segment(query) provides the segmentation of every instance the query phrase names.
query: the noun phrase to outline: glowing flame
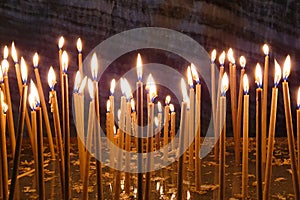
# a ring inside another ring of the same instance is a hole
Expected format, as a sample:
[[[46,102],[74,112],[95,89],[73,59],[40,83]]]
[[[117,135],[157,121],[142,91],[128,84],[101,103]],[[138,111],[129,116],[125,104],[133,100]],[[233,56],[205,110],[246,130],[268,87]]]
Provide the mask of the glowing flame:
[[[243,83],[244,93],[247,94],[248,94],[249,90],[249,82],[247,74],[244,74],[243,79]]]
[[[230,63],[231,62],[233,65],[235,62],[235,58],[234,60],[233,52],[232,48],[230,48],[227,53],[227,57]]]
[[[7,73],[9,68],[9,64],[7,60],[5,59],[1,61],[3,62],[1,64],[2,68],[2,71],[4,76],[7,76]]]
[[[87,81],[87,76],[85,76],[81,82],[81,84],[78,91],[79,94],[82,94],[86,85]]]
[[[187,200],[190,200],[191,197],[190,192],[188,189],[187,194]]]
[[[82,51],[82,43],[81,38],[78,38],[77,43],[77,49],[80,54]]]
[[[265,55],[269,55],[269,48],[267,44],[264,44],[263,47],[263,51]]]
[[[80,71],[77,71],[76,74],[74,84],[74,92],[77,93],[79,89],[81,81],[81,75]]]
[[[91,69],[92,77],[94,81],[97,79],[98,71],[98,61],[96,53],[93,53],[91,61]]]
[[[201,82],[200,81],[198,73],[194,64],[192,62],[191,67],[191,71],[193,79],[195,80],[197,84]]]
[[[93,89],[95,89],[93,83],[91,79],[88,79],[88,88],[89,94],[91,99],[94,99],[95,90]]]
[[[150,100],[152,103],[157,96],[157,89],[155,84],[151,84],[153,85],[150,85],[149,96],[150,94]]]
[[[165,104],[168,105],[169,105],[169,104],[171,100],[171,96],[169,94],[167,97],[166,95]]]
[[[68,68],[68,64],[69,60],[68,55],[66,51],[63,51],[62,56],[62,64],[63,72],[66,73]]]
[[[224,50],[219,57],[219,61],[220,65],[224,65],[226,54]]]
[[[1,67],[0,70],[0,83],[3,83],[3,73]]]
[[[171,200],[175,200],[176,198],[176,196],[174,192],[171,197]]]
[[[257,63],[255,71],[255,81],[258,87],[261,87],[262,85],[262,71],[261,67],[259,63]]]
[[[27,66],[25,61],[23,57],[21,57],[21,62],[20,66],[21,70],[21,75],[23,83],[24,84],[27,82],[28,72]]]
[[[33,110],[37,109],[36,108],[35,96],[31,93],[28,95],[28,100],[30,108]]]
[[[147,79],[146,85],[145,88],[148,93],[150,89],[150,85],[153,84],[154,80],[151,73],[150,73]]]
[[[12,42],[11,51],[11,55],[15,63],[19,62],[18,61],[18,58],[17,53],[14,42]]]
[[[276,86],[279,84],[281,77],[281,68],[276,59],[274,59],[275,67],[274,83],[275,87]]]
[[[227,73],[225,72],[222,78],[221,85],[221,95],[224,96],[225,96],[227,91],[229,87],[229,81]]]
[[[55,89],[54,88],[55,83],[56,85],[56,76],[54,70],[52,66],[51,65],[48,73],[48,84],[51,90]]]
[[[59,49],[63,49],[62,48],[64,44],[64,40],[65,41],[63,36],[61,36],[59,40],[58,45]]]
[[[131,107],[132,111],[135,111],[135,103],[134,99],[131,99]]]
[[[297,101],[297,107],[299,110],[300,106],[300,86],[298,90]]]
[[[2,108],[4,115],[6,113],[8,109],[8,105],[3,101],[2,102]]]
[[[241,56],[239,62],[240,60],[240,64],[242,68],[245,68],[246,64],[246,60],[244,56]]]
[[[110,100],[107,100],[106,106],[107,108],[107,112],[110,112],[110,108],[111,104]]]
[[[193,87],[193,81],[191,72],[191,68],[192,67],[188,66],[187,71],[187,75],[188,83],[191,88]]]
[[[154,121],[156,127],[158,127],[158,118],[159,117],[155,116]]]
[[[39,59],[38,53],[36,52],[33,57],[33,65],[35,68],[38,67]]]
[[[175,108],[173,104],[170,104],[170,112],[174,112],[175,110]]]
[[[32,99],[33,97],[33,102],[37,108],[38,105],[39,107],[40,101],[40,100],[37,88],[36,87],[36,86],[32,80],[30,82],[30,94],[34,95],[33,96]]]
[[[283,79],[286,80],[287,80],[288,76],[290,75],[291,63],[290,56],[288,55],[285,60],[283,70]]]
[[[110,94],[113,95],[114,93],[115,88],[116,84],[116,83],[115,79],[112,79],[110,87]]]
[[[164,194],[163,187],[164,186],[160,186],[160,195],[163,195]]]
[[[160,114],[162,111],[162,105],[160,101],[157,103],[158,111]]]
[[[121,115],[121,111],[122,110],[118,109],[117,114],[118,120],[120,120]]]
[[[137,62],[136,66],[138,79],[139,81],[142,80],[142,64],[143,66],[141,56],[138,52],[137,61]]]
[[[114,135],[116,135],[116,126],[114,125],[113,127]]]
[[[156,190],[159,191],[160,187],[160,182],[158,181],[156,185]]]
[[[214,49],[211,53],[211,62],[213,63],[215,61],[216,57],[216,52],[217,54],[216,49]]]
[[[126,99],[129,100],[132,98],[132,91],[129,83],[126,78],[121,78],[121,86],[122,94],[125,95]]]
[[[9,51],[7,46],[5,46],[4,49],[3,54],[3,58],[6,59],[8,58]]]
[[[189,107],[189,102],[190,102],[187,91],[186,84],[186,83],[182,77],[181,82],[181,89],[183,97],[183,101],[187,103],[188,103],[188,109]]]

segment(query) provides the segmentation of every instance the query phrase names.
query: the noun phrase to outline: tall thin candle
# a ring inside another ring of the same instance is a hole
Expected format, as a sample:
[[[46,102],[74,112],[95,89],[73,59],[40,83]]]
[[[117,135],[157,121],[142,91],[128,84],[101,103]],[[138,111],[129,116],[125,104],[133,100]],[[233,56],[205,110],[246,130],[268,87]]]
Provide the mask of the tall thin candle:
[[[297,119],[296,117],[297,121],[297,145],[298,153],[300,149],[300,86],[298,90],[297,101],[297,109],[296,113]],[[298,154],[298,171],[299,181],[300,179],[300,153],[299,153]]]
[[[168,142],[169,126],[170,117],[169,113],[170,109],[169,104],[171,99],[172,98],[168,95],[165,100],[165,105],[166,103],[164,111],[164,139],[163,146],[166,147],[167,144],[168,146]],[[166,163],[168,160],[168,150],[167,148],[164,148],[164,162]]]
[[[162,121],[162,107],[161,102],[159,102],[157,103],[158,111],[158,123],[157,128],[158,132],[156,134],[156,150],[160,149],[160,140]],[[171,128],[172,130],[172,127]]]
[[[78,69],[82,76],[83,73],[82,64],[82,43],[81,38],[78,38],[77,43],[78,58]]]

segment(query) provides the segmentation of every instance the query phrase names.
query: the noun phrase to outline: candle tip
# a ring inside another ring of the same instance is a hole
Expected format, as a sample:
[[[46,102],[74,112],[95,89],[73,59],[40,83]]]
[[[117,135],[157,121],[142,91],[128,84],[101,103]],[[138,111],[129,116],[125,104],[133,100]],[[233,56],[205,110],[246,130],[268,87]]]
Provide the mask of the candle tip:
[[[135,110],[135,103],[134,99],[131,99],[131,108],[134,113]]]
[[[78,93],[81,81],[81,75],[80,71],[77,71],[76,74],[74,84],[74,93]]]
[[[21,77],[24,85],[25,84],[27,83],[28,72],[28,69],[25,61],[23,57],[21,57],[21,62],[20,66],[21,70]]]
[[[262,71],[261,67],[259,63],[257,63],[255,70],[255,81],[258,87],[261,88],[262,86]]]
[[[59,49],[63,49],[62,48],[64,44],[64,38],[62,35],[59,40],[58,45]]]
[[[40,103],[40,99],[39,96],[38,91],[35,84],[34,83],[32,79],[31,78],[30,85],[30,93],[32,96],[32,102],[33,100],[32,104],[34,104],[34,108],[39,107]]]
[[[7,46],[5,45],[3,52],[3,59],[7,59],[8,57],[9,51]]]
[[[214,50],[211,52],[211,62],[213,63],[215,61],[216,57],[216,52],[217,54],[216,49],[212,49]]]
[[[93,53],[91,61],[91,69],[92,77],[93,81],[96,81],[97,80],[98,70],[98,61],[96,53]]]
[[[221,82],[221,95],[224,96],[225,96],[227,91],[229,87],[229,81],[227,73],[225,72],[223,75]]]
[[[18,62],[18,58],[17,53],[14,42],[12,42],[11,51],[11,55],[12,57],[14,62],[17,63]]]
[[[110,86],[110,94],[113,95],[114,95],[114,92],[116,83],[115,79],[112,79]]]
[[[240,59],[240,64],[242,68],[245,68],[246,64],[246,58],[243,56],[241,56]]]
[[[91,79],[88,79],[88,89],[90,97],[93,101],[94,97],[94,96],[95,90],[94,92],[95,89],[93,83]]]
[[[244,74],[243,78],[243,82],[244,94],[248,94],[249,90],[249,82],[247,74]]]
[[[194,64],[192,62],[191,64],[191,71],[193,79],[195,80],[197,84],[200,84],[200,81],[198,73]]]
[[[8,109],[8,105],[3,101],[2,102],[2,110],[4,115],[6,113]]]
[[[48,84],[51,90],[55,89],[54,88],[55,83],[56,85],[56,76],[54,70],[52,66],[50,66],[48,74]]]
[[[298,88],[297,101],[297,108],[300,109],[300,87]]]
[[[231,62],[233,64],[235,64],[235,60],[233,54],[233,52],[232,48],[230,48],[227,53],[227,57],[230,63]]]
[[[160,101],[159,100],[157,104],[158,110],[158,112],[161,113],[162,111],[162,105]]]
[[[165,104],[168,105],[169,105],[169,104],[171,100],[171,96],[169,94],[167,97],[166,95]]]
[[[36,51],[33,57],[33,64],[34,68],[38,67],[39,57],[37,52]]]
[[[77,49],[80,54],[82,51],[82,43],[81,38],[78,38],[77,43]]]
[[[138,53],[137,58],[137,62],[136,66],[138,79],[140,82],[142,79],[142,64],[143,66],[141,57],[140,53]]]
[[[171,113],[175,111],[175,108],[173,104],[170,104],[170,111]]]
[[[66,51],[63,51],[62,56],[62,62],[61,60],[62,64],[63,72],[66,73],[68,68],[68,64],[69,60],[68,55]]]
[[[265,55],[269,55],[269,46],[266,44],[264,44],[263,47],[263,51]]]
[[[223,67],[225,60],[226,54],[224,50],[219,57],[219,61],[220,65],[222,65]]]
[[[284,63],[283,72],[283,79],[286,80],[287,80],[288,76],[290,75],[291,63],[290,57],[288,54],[287,56]]]
[[[8,71],[9,67],[9,64],[7,60],[5,59],[3,60],[2,61],[1,66],[3,74],[3,76],[7,76]]]

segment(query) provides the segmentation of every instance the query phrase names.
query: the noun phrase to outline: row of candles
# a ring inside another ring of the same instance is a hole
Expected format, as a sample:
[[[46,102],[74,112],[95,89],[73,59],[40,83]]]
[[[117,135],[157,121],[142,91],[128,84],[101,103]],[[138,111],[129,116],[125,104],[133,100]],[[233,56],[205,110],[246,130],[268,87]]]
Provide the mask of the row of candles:
[[[20,95],[20,111],[15,141],[14,129],[8,79],[8,47],[4,51],[4,58],[1,64],[0,76],[1,88],[0,96],[1,124],[1,142],[3,195],[5,198],[8,194],[8,170],[6,160],[6,142],[5,131],[7,121],[11,145],[14,158],[14,167],[10,192],[10,198],[13,198],[19,162],[25,122],[33,149],[36,166],[37,174],[43,175],[42,137],[43,133],[42,126],[42,114],[46,125],[51,153],[55,157],[51,131],[45,100],[38,70],[38,54],[34,56],[33,62],[37,85],[30,83],[30,93],[28,97],[31,110],[31,121],[27,112],[27,67],[23,57],[19,66],[16,50],[13,43],[12,48],[12,56],[14,60]],[[242,196],[247,197],[248,173],[248,138],[249,92],[248,79],[245,70],[246,61],[244,57],[239,58],[242,68],[237,110],[235,101],[236,93],[236,67],[231,48],[228,52],[229,66],[229,78],[224,70],[225,52],[220,55],[220,73],[218,94],[212,93],[214,119],[216,126],[215,134],[221,133],[218,150],[220,166],[219,181],[220,186],[219,198],[223,198],[225,189],[224,179],[225,175],[225,150],[226,126],[225,122],[226,114],[226,92],[231,84],[231,98],[233,118],[236,156],[236,162],[239,162],[239,136],[242,112],[243,109],[243,173]],[[272,156],[274,141],[277,107],[278,85],[281,78],[281,68],[275,60],[275,69],[274,86],[272,90],[271,112],[269,130],[268,153],[263,143],[266,139],[263,134],[266,121],[264,117],[266,105],[264,95],[266,90],[265,79],[269,61],[268,47],[264,44],[265,59],[264,78],[260,65],[256,65],[256,82],[258,86],[256,91],[257,101],[256,119],[257,143],[257,179],[258,197],[267,199],[270,185]],[[99,134],[100,127],[93,127],[96,121],[100,122],[98,85],[97,81],[98,67],[98,61],[95,53],[91,61],[92,80],[85,77],[81,80],[82,70],[82,45],[79,39],[77,45],[78,51],[78,62],[79,70],[76,75],[74,87],[74,93],[75,117],[77,132],[84,133],[84,99],[82,95],[87,82],[91,99],[90,104],[87,134],[87,142],[78,139],[80,166],[80,172],[84,185],[84,198],[87,198],[88,177],[90,154],[85,150],[84,145],[89,145],[93,136],[89,133]],[[60,76],[62,91],[62,107],[63,127],[61,132],[57,97],[54,88],[56,82],[54,69],[50,67],[48,81],[50,88],[50,101],[53,114],[56,145],[60,167],[62,189],[65,199],[70,199],[69,177],[70,173],[69,147],[70,143],[68,84],[67,70],[68,66],[68,57],[66,52],[62,50],[63,44],[63,37],[59,42]],[[106,132],[109,139],[124,148],[124,143],[126,151],[131,151],[131,138],[124,135],[132,130],[132,126],[137,123],[142,124],[143,91],[142,82],[142,64],[140,55],[138,55],[137,64],[138,79],[137,86],[137,107],[135,108],[130,87],[126,79],[121,80],[122,91],[119,127],[118,135],[114,136],[114,94],[115,81],[113,80],[111,86],[111,95],[108,101],[107,125]],[[195,66],[191,65],[188,69],[188,83],[190,87],[189,96],[183,78],[181,83],[183,96],[179,132],[179,151],[183,150],[185,142],[194,137],[196,142],[189,149],[189,165],[190,169],[194,168],[193,154],[198,155],[200,148],[200,124],[201,85]],[[299,197],[298,173],[297,169],[288,85],[287,80],[290,70],[290,57],[288,56],[284,64],[283,73],[283,90],[288,140],[293,176],[293,183],[296,197]],[[171,117],[171,137],[175,137],[175,113],[167,96],[164,117],[164,135],[163,146],[169,142],[168,133],[169,122]],[[154,109],[153,101],[157,94],[153,77],[149,76],[148,81],[148,123],[151,121],[149,133],[153,131]],[[183,179],[182,174],[184,157],[180,157],[178,164],[178,189],[177,194],[178,198],[182,197],[182,189]],[[195,155],[196,188],[200,190],[201,178],[201,160]],[[102,197],[101,163],[97,162],[97,186],[98,196]],[[143,175],[138,174],[138,197],[142,198],[143,188]],[[120,182],[120,172],[117,172],[115,184],[115,198],[118,199]],[[39,195],[44,198],[44,191],[43,176],[38,176]],[[137,152],[143,152],[142,138],[138,137],[136,144]],[[150,195],[150,175],[146,174],[146,195]],[[264,193],[262,182],[264,155],[266,162]],[[161,127],[162,114],[160,107],[157,119],[158,131]],[[154,150],[152,138],[148,137],[147,151]],[[212,51],[212,70],[215,66],[216,52]],[[160,148],[159,137],[156,137],[156,149]],[[216,86],[216,81],[212,79],[212,92]],[[196,95],[193,88],[193,78],[196,82]],[[140,134],[141,130],[136,129],[136,134]],[[164,160],[168,157],[165,151]],[[173,110],[170,117],[170,107]],[[296,117],[300,116],[298,109]],[[137,167],[141,167],[140,161]]]

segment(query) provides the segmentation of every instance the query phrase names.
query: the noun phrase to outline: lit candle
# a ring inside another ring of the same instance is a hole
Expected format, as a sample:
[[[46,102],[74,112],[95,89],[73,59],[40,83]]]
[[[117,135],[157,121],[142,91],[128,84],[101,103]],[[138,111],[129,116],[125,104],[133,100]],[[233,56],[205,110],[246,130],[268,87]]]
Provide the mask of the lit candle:
[[[257,83],[256,96],[256,170],[257,190],[257,199],[262,199],[262,137],[262,132],[261,134],[262,128],[262,87],[262,74],[261,67],[258,63],[256,66],[255,73],[255,82]]]
[[[287,135],[288,139],[289,152],[291,161],[292,177],[295,195],[295,199],[299,199],[300,198],[299,185],[299,181],[297,173],[296,152],[295,152],[293,127],[292,120],[291,110],[290,99],[289,88],[288,84],[287,79],[290,73],[290,69],[291,65],[290,60],[290,56],[288,55],[284,63],[283,72],[283,80],[284,80],[282,84],[283,90],[284,106],[286,122]]]
[[[116,82],[115,84],[115,79],[112,79],[110,87],[110,97],[109,95],[110,105],[111,125],[110,125],[112,129],[113,127],[115,122],[113,121],[115,121],[114,112],[114,93]],[[111,134],[112,132],[111,137],[112,135],[111,140],[113,137],[113,131],[112,130]]]
[[[216,88],[215,71],[215,63],[216,55],[217,53],[215,49],[211,52],[211,88],[212,98],[211,96],[212,100],[212,107],[213,123],[215,127],[216,125],[216,120],[215,122],[216,114]],[[197,115],[197,110],[196,113]],[[196,105],[197,107],[197,104]]]
[[[62,35],[59,39],[58,43],[59,53],[59,58],[60,74],[60,80],[62,80],[63,69],[62,64],[62,55],[63,51],[62,49],[64,45],[64,43],[65,41],[63,36]]]
[[[171,97],[168,95],[165,100],[165,104],[164,117],[164,141],[163,146],[166,147],[167,144],[168,146],[168,141],[169,125],[170,118],[169,111],[169,104],[171,100]],[[168,159],[168,150],[167,148],[164,148],[164,162],[166,163]]]
[[[78,69],[81,74],[82,75],[83,75],[82,62],[82,43],[81,38],[78,38],[77,43],[78,58]]]
[[[39,61],[39,57],[37,53],[35,53],[33,57],[33,61],[34,71],[36,79],[37,86],[38,92],[40,98],[42,111],[43,111],[43,118],[45,123],[46,129],[49,145],[51,155],[52,159],[55,159],[55,153],[52,136],[48,114],[48,113],[44,96],[42,85],[38,68]]]
[[[243,99],[244,97],[243,114],[243,148],[242,167],[242,196],[243,198],[247,198],[248,196],[248,144],[248,139],[249,119],[249,85],[248,76],[245,74],[243,74],[243,78],[241,77],[243,80],[242,85],[239,85],[243,87],[244,94]]]
[[[220,147],[220,152],[219,159],[220,157],[219,170],[219,199],[225,199],[225,162],[226,155],[225,157],[226,147],[226,93],[228,89],[229,85],[228,77],[226,72],[225,72],[222,78],[220,90],[221,94],[220,101],[220,128],[220,143],[219,141]]]
[[[111,131],[111,109],[110,111],[111,107],[111,102],[108,98],[106,105],[107,110],[106,115],[106,133],[109,140],[112,141],[112,135],[113,133]]]
[[[62,137],[59,112],[56,91],[55,92],[54,87],[56,83],[56,78],[54,70],[52,66],[51,66],[48,73],[48,84],[50,88],[49,97],[49,101],[51,105],[51,112],[53,113],[54,125],[55,132],[56,144],[58,154],[60,173],[60,178],[62,189],[62,194],[64,194],[64,163],[64,153],[62,141]]]
[[[267,155],[266,166],[265,177],[264,182],[265,180],[264,186],[263,199],[265,200],[269,199],[269,193],[271,184],[272,168],[273,148],[274,150],[275,136],[276,119],[277,109],[278,89],[277,87],[280,81],[281,77],[281,70],[280,66],[276,60],[274,60],[275,64],[274,86],[272,90],[271,112],[270,116],[269,135],[268,144]]]
[[[176,124],[176,115],[175,108],[173,104],[170,104],[169,107],[170,107],[171,117],[171,124],[170,131],[171,139],[174,139],[176,134],[175,132],[176,128],[175,130],[176,126],[175,128]],[[173,143],[174,145],[174,142]]]
[[[134,133],[133,134],[135,137],[135,147],[137,151],[138,144],[137,129],[137,123],[136,114],[135,107],[135,103],[134,99],[131,99],[131,103],[132,115],[131,113],[132,120],[132,124],[133,128],[132,128]]]
[[[156,134],[156,150],[160,149],[160,140],[162,125],[162,107],[161,102],[159,102],[157,103],[158,113],[158,117],[157,115],[158,119],[157,128],[158,132]]]
[[[297,148],[299,152],[300,148],[300,86],[298,90],[297,101],[297,109],[296,113],[297,119]],[[300,166],[300,153],[298,153],[298,166]],[[300,167],[298,167],[298,171],[299,179],[300,181]]]
[[[13,162],[14,162],[12,174],[10,191],[9,198],[10,199],[14,199],[15,191],[16,184],[19,167],[21,149],[24,131],[24,124],[26,108],[27,98],[27,90],[28,92],[27,81],[28,73],[26,65],[21,65],[21,74],[23,83],[22,90],[22,95],[20,100],[19,113],[18,119],[17,134],[16,148],[14,150],[15,154]],[[11,110],[11,107],[7,108]],[[8,68],[8,64],[7,62],[7,66]]]
[[[185,124],[186,119],[186,115],[187,103],[186,101],[188,98],[186,86],[184,79],[181,79],[181,88],[183,96],[183,100],[181,106],[181,112],[179,134],[179,149],[178,149],[181,156],[179,157],[178,164],[177,173],[178,171],[177,182],[177,199],[183,199],[183,159],[184,143],[185,135],[184,135],[186,127],[186,122]]]

